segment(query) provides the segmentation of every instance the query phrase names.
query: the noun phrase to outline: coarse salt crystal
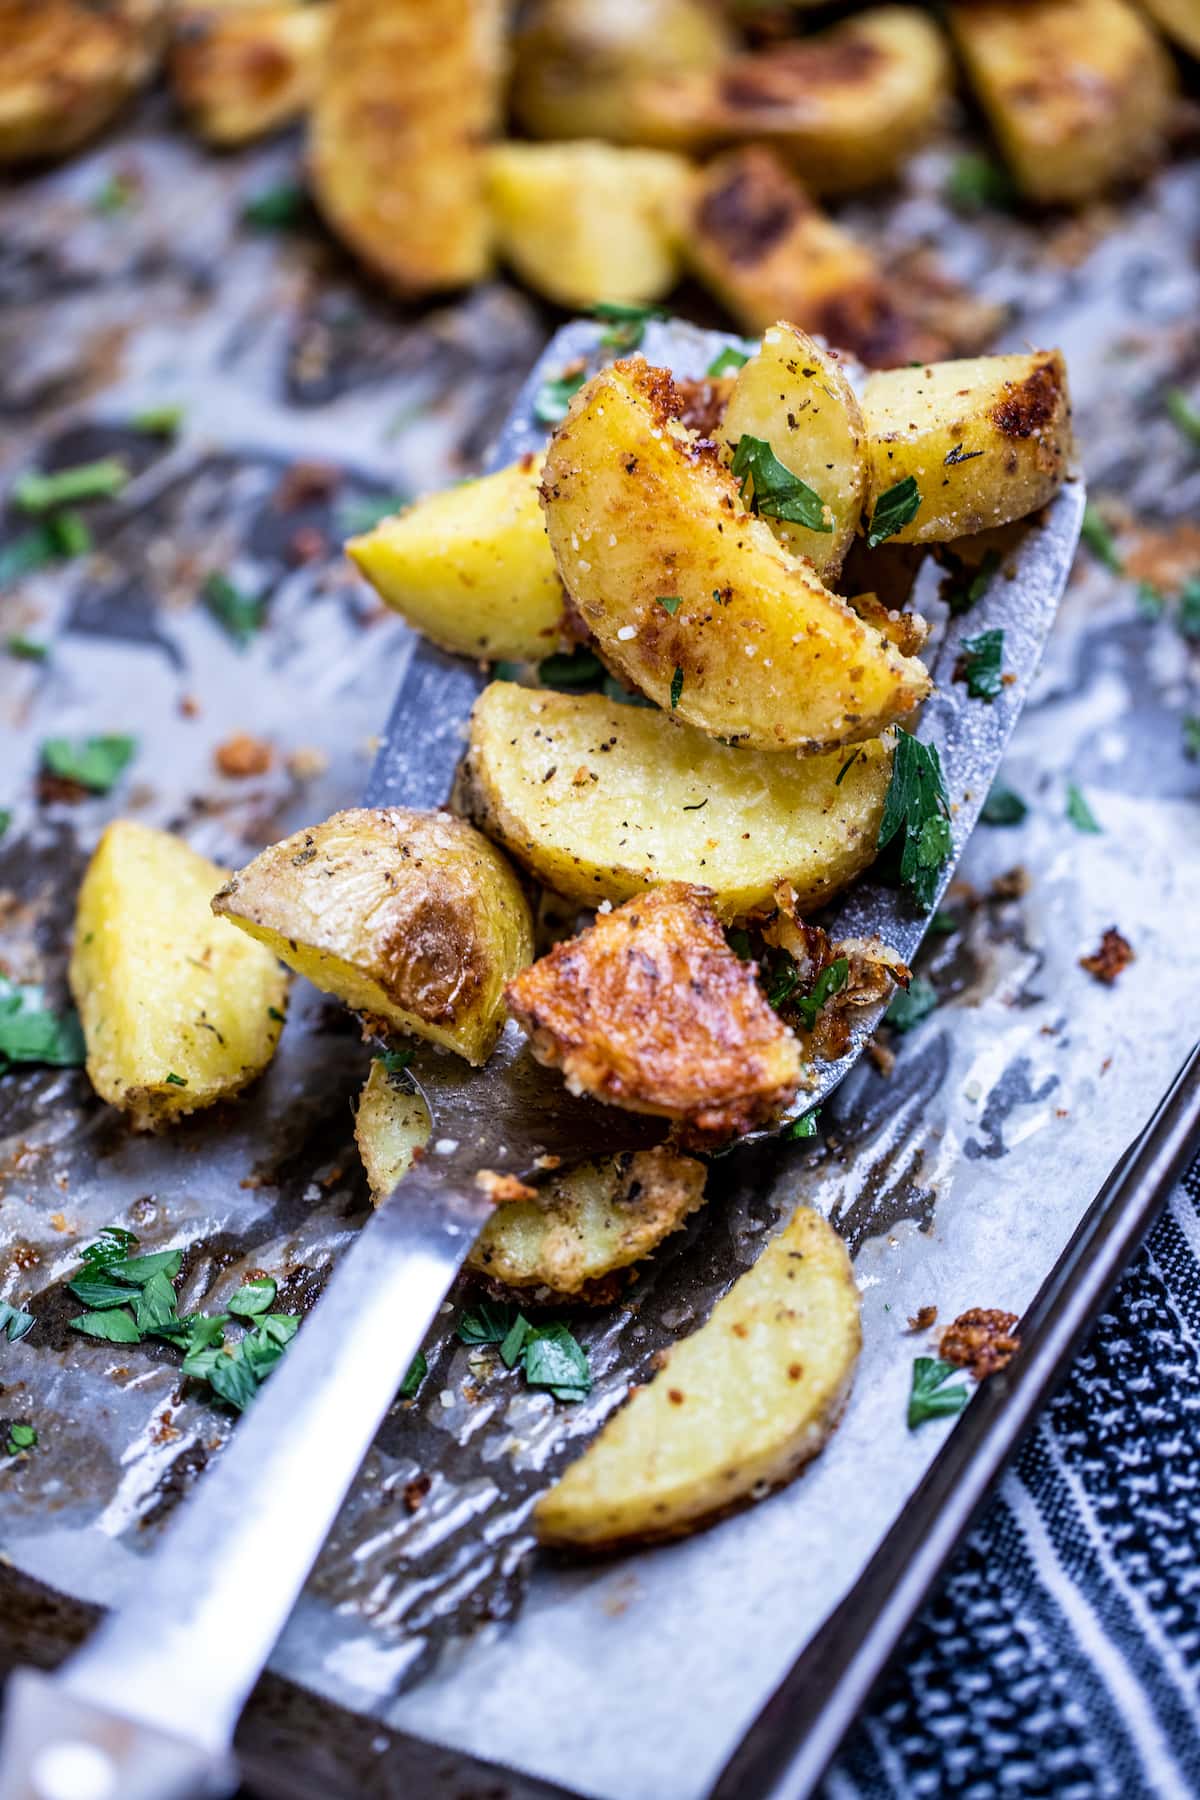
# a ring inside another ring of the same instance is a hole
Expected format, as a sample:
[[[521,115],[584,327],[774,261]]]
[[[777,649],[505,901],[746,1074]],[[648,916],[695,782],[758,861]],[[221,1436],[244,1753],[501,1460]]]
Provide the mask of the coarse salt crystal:
[[[625,625],[618,629],[616,636],[619,641],[630,641],[637,637],[637,630],[635,626],[629,625]]]
[[[458,1140],[450,1138],[443,1138],[436,1141],[434,1148],[435,1155],[447,1156],[451,1155],[458,1149]]]

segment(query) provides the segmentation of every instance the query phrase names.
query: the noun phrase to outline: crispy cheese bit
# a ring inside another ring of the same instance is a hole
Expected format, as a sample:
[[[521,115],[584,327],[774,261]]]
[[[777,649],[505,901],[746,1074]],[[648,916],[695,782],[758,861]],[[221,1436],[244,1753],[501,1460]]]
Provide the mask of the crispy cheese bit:
[[[741,961],[727,944],[706,890],[670,883],[623,904],[516,976],[505,990],[510,1009],[529,1034],[534,1052],[546,1065],[561,1067],[569,1087],[615,1105],[681,1122],[691,1142],[721,1141],[770,1120],[795,1094],[802,1069],[797,1041],[765,1001],[752,965]]]

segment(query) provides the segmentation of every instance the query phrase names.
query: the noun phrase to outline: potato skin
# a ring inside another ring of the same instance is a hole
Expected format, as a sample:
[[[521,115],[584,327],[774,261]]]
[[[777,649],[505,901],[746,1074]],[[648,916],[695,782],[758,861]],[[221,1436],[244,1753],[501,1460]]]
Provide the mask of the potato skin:
[[[535,1200],[509,1201],[495,1207],[468,1259],[468,1266],[482,1276],[516,1290],[540,1289],[576,1298],[591,1298],[598,1282],[650,1254],[704,1202],[705,1165],[661,1145],[649,1150],[586,1163],[548,1179]],[[410,1166],[415,1151],[426,1143],[431,1127],[425,1102],[390,1075],[376,1058],[359,1101],[355,1131],[375,1205],[388,1196]]]
[[[1200,58],[1200,7],[1195,0],[1140,0],[1142,10],[1148,13],[1158,27],[1194,57]]]
[[[458,1052],[475,1065],[485,1061],[504,1026],[503,986],[532,956],[532,929],[528,906],[515,876],[499,851],[464,821],[444,814],[390,808],[348,810],[270,847],[227,883],[213,902],[213,910],[263,942],[293,968],[358,1011]]]
[[[554,650],[560,638],[564,597],[546,532],[538,491],[544,459],[531,453],[498,472],[425,497],[345,545],[347,554],[388,605],[442,648],[473,657],[537,660]]]
[[[538,879],[580,905],[617,904],[663,880],[712,888],[715,908],[727,922],[772,906],[779,881],[790,881],[802,911],[822,905],[873,861],[893,761],[889,744],[876,740],[863,746],[847,768],[847,753],[801,760],[727,747],[688,726],[677,727],[660,711],[612,702],[602,695],[555,693],[494,681],[475,702],[456,803]]]
[[[802,1068],[798,1042],[765,1000],[752,963],[742,961],[728,945],[705,890],[672,884],[654,889],[597,918],[590,927],[520,972],[505,989],[510,1010],[527,1032],[536,1057],[562,1070],[569,1089],[630,1110],[679,1121],[690,1143],[717,1143],[775,1118],[796,1092]]]
[[[736,1506],[788,1481],[824,1446],[845,1407],[861,1345],[859,1296],[845,1246],[828,1222],[804,1206],[714,1309],[705,1325],[667,1350],[652,1381],[636,1389],[588,1448],[537,1503],[533,1519],[542,1544],[592,1551],[675,1537],[712,1522]]]
[[[114,0],[102,9],[84,0],[0,0],[0,165],[67,153],[98,133],[124,103],[153,74],[164,39],[164,0]]]
[[[863,418],[857,399],[837,361],[794,325],[778,323],[765,330],[759,352],[739,371],[721,426],[721,440],[732,453],[744,434],[766,441],[782,464],[820,495],[828,510],[829,533],[818,533],[801,525],[768,518],[768,524],[790,554],[807,556],[824,581],[836,576],[860,526],[866,483]]]
[[[567,308],[587,308],[599,300],[642,304],[662,299],[676,283],[680,272],[680,246],[691,180],[690,164],[672,153],[581,140],[554,144],[506,143],[493,146],[487,156],[488,195],[499,254],[539,293]]]
[[[883,493],[911,475],[921,492],[921,509],[891,540],[900,543],[942,542],[1022,518],[1050,500],[1068,474],[1074,450],[1066,366],[1060,351],[1049,350],[961,360],[872,374],[864,386],[862,401],[867,430],[869,516]]]
[[[331,18],[331,5],[292,3],[227,7],[186,0],[173,14],[167,69],[172,90],[193,131],[217,147],[241,144],[287,125],[304,114],[315,95]]]
[[[431,7],[426,0],[335,0],[330,38],[311,118],[310,165],[315,197],[332,230],[398,293],[414,297],[476,281],[486,273],[490,262],[489,224],[484,192],[483,146],[498,124],[503,68],[502,45],[503,8],[499,0],[449,0]]]
[[[129,1114],[135,1129],[152,1129],[237,1093],[262,1072],[273,1056],[283,1025],[289,979],[271,953],[213,917],[209,902],[227,873],[171,834],[121,819],[108,826],[88,866],[79,893],[69,979],[86,1038],[88,1075],[100,1097]]]
[[[817,754],[872,738],[923,700],[930,683],[921,663],[903,657],[818,580],[810,564],[783,551],[766,523],[749,515],[715,445],[694,438],[677,424],[680,400],[669,375],[638,360],[613,363],[581,388],[548,450],[542,489],[551,546],[568,595],[614,671],[680,720],[746,747]],[[660,596],[680,601],[673,614],[660,603]]]
[[[1041,202],[1079,202],[1097,196],[1119,180],[1140,174],[1162,153],[1175,91],[1174,67],[1162,43],[1136,10],[1120,0],[965,0],[949,9],[950,25],[969,78],[1021,189]]]

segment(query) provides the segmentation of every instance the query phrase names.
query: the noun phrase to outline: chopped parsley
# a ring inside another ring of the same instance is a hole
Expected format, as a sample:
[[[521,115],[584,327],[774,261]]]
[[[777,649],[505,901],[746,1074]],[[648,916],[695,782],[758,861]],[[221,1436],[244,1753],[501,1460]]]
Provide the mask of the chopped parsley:
[[[167,1084],[179,1087],[186,1087],[188,1084],[186,1079],[173,1072],[166,1074],[165,1081]]]
[[[566,416],[571,400],[587,379],[586,369],[581,367],[570,372],[564,372],[543,382],[536,392],[533,408],[534,416],[540,423],[551,425],[561,422]]]
[[[706,370],[706,376],[711,379],[719,378],[730,373],[734,373],[744,366],[750,359],[748,354],[728,345],[715,357]]]
[[[895,840],[900,850],[899,875],[918,904],[927,911],[934,905],[940,871],[951,857],[953,846],[948,799],[937,748],[925,745],[898,726],[892,771],[877,843],[881,851]]]
[[[410,1365],[398,1392],[398,1398],[405,1400],[414,1399],[428,1371],[428,1363],[423,1351],[418,1351]]]
[[[732,473],[739,482],[743,501],[749,509],[759,514],[798,524],[819,533],[830,533],[833,529],[832,518],[827,518],[824,502],[816,492],[780,462],[767,441],[747,434],[739,439],[731,464]]]
[[[215,571],[206,578],[202,592],[205,607],[241,648],[251,642],[265,622],[265,600],[243,592],[221,572]]]
[[[538,677],[545,686],[574,688],[586,685],[597,680],[603,673],[603,665],[595,655],[582,646],[570,653],[556,653],[546,657],[538,665]]]
[[[976,213],[986,209],[1009,210],[1016,202],[1016,188],[1006,169],[986,153],[971,151],[956,155],[943,186],[943,197],[955,210],[965,213]]]
[[[1080,788],[1074,783],[1069,783],[1067,787],[1066,816],[1079,832],[1090,834],[1099,834],[1103,831]]]
[[[911,1030],[933,1011],[938,1006],[938,995],[931,983],[919,975],[913,977],[907,990],[898,989],[890,1002],[885,1017],[888,1024],[903,1032]]]
[[[915,518],[923,501],[915,477],[910,475],[883,493],[875,504],[867,536],[868,547],[874,548],[894,536]]]
[[[1195,446],[1200,446],[1200,410],[1180,389],[1170,389],[1166,396],[1166,410],[1172,422],[1183,435]]]
[[[955,1364],[928,1357],[919,1357],[914,1360],[912,1383],[907,1412],[907,1427],[912,1431],[930,1419],[955,1415],[963,1410],[969,1398],[969,1389],[963,1384],[945,1385],[959,1370]]]
[[[811,1139],[816,1138],[819,1118],[819,1108],[813,1108],[785,1126],[780,1134],[781,1139],[788,1141]]]
[[[670,703],[672,710],[676,709],[683,690],[684,682],[684,672],[682,666],[676,665],[674,669],[670,686]]]
[[[657,602],[669,615],[674,616],[682,603],[681,597],[677,595],[673,596],[660,596],[656,597]]]
[[[184,408],[178,404],[166,404],[145,409],[134,415],[130,422],[134,430],[150,436],[171,437],[179,432],[185,417]]]
[[[31,1331],[35,1323],[35,1319],[33,1315],[7,1302],[0,1301],[0,1330],[10,1343],[19,1341]]]
[[[984,630],[974,637],[962,639],[962,672],[970,697],[990,702],[1003,691],[1003,663],[1004,633],[1001,628]]]
[[[45,662],[49,655],[49,646],[43,642],[31,639],[19,634],[14,634],[7,638],[5,646],[7,653],[16,659],[33,662]]]
[[[988,550],[973,573],[960,560],[950,552],[955,579],[942,591],[951,616],[957,617],[973,608],[985,595],[1001,563],[1001,557],[996,550]]]
[[[770,984],[767,990],[768,1004],[777,1011],[787,1002],[798,983],[799,979],[799,969],[793,958],[786,952],[781,952],[780,957],[773,970]]]
[[[1183,720],[1183,736],[1184,752],[1190,759],[1200,759],[1200,715],[1186,715]]]
[[[939,908],[932,914],[927,927],[929,934],[939,936],[947,936],[953,934],[958,928],[958,922],[952,912]]]
[[[484,1300],[475,1308],[464,1313],[459,1322],[457,1334],[462,1342],[469,1345],[500,1343],[505,1339],[514,1321],[514,1309],[507,1304]]]
[[[740,960],[745,961],[751,958],[751,942],[749,934],[743,927],[729,930],[726,934],[729,945]]]
[[[267,1276],[245,1284],[227,1301],[229,1312],[239,1317],[257,1319],[260,1315],[269,1312],[275,1301],[277,1293],[277,1283]]]
[[[0,839],[3,839],[11,824],[12,814],[10,809],[0,808]]]
[[[58,738],[45,740],[41,747],[41,762],[46,771],[65,780],[73,782],[97,794],[108,794],[137,752],[137,739],[123,735],[102,735],[76,740]]]
[[[661,307],[634,303],[600,302],[591,308],[594,317],[610,327],[601,335],[600,344],[623,353],[637,349],[643,341],[646,323],[652,319],[665,319],[669,315]]]
[[[997,781],[993,786],[981,810],[980,817],[984,823],[994,826],[1011,826],[1019,824],[1026,816],[1029,810],[1026,802],[1015,790]]]
[[[388,1075],[394,1076],[406,1071],[413,1059],[415,1052],[409,1047],[379,1053],[374,1060],[380,1063]]]
[[[371,532],[382,522],[398,513],[409,504],[409,497],[401,493],[347,501],[338,510],[338,527],[346,536],[356,536]]]
[[[21,1423],[13,1423],[9,1429],[6,1451],[10,1457],[33,1448],[38,1444],[38,1433],[32,1425]]]
[[[85,1059],[85,1046],[77,1015],[72,1009],[59,1016],[46,1007],[43,991],[39,986],[19,986],[0,974],[0,1075],[16,1064],[27,1064],[72,1067],[82,1066]]]
[[[521,1362],[528,1385],[547,1388],[557,1400],[578,1401],[591,1390],[591,1376],[587,1356],[566,1325],[557,1323],[535,1327],[512,1305],[483,1301],[476,1309],[463,1315],[458,1328],[459,1339],[468,1345],[497,1344],[501,1360],[511,1369]]]
[[[1110,529],[1096,508],[1089,503],[1085,508],[1081,528],[1081,538],[1095,557],[1113,572],[1118,574],[1123,572],[1123,565]]]
[[[142,1340],[142,1335],[131,1314],[123,1310],[93,1311],[72,1318],[69,1322],[71,1328],[98,1340],[122,1344],[139,1344]]]
[[[1200,641],[1200,575],[1193,575],[1184,584],[1180,592],[1176,617],[1177,627],[1182,636],[1190,642]]]
[[[84,521],[74,513],[66,512],[51,517],[0,548],[0,587],[7,587],[21,577],[62,559],[86,553],[92,547],[91,535]]]
[[[795,1009],[805,1027],[810,1030],[814,1027],[819,1012],[834,995],[845,987],[849,971],[847,958],[838,958],[824,969],[816,980],[809,995],[799,998],[795,1003]]]
[[[1148,581],[1143,581],[1138,584],[1135,596],[1139,614],[1145,619],[1157,619],[1162,615],[1165,605],[1164,597],[1158,588]]]
[[[279,230],[294,227],[303,221],[309,210],[308,195],[299,184],[292,182],[281,182],[260,191],[246,202],[242,209],[242,219],[247,224],[260,229]]]
[[[52,511],[62,506],[93,499],[115,497],[129,482],[129,472],[125,464],[114,458],[105,458],[51,473],[31,472],[20,478],[13,488],[11,498],[14,505],[24,512],[35,515]]]
[[[139,193],[139,183],[129,175],[113,172],[104,182],[94,195],[91,204],[93,211],[102,216],[113,216],[127,210],[134,205]]]

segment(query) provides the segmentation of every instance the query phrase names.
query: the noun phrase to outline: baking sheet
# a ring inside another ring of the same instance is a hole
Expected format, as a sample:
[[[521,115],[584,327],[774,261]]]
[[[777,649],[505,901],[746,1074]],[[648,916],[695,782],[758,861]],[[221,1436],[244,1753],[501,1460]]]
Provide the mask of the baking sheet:
[[[893,1077],[857,1073],[828,1110],[825,1142],[719,1163],[705,1216],[658,1260],[630,1305],[576,1324],[599,1377],[591,1400],[569,1411],[471,1363],[445,1322],[419,1402],[390,1416],[274,1660],[277,1671],[377,1719],[616,1800],[699,1795],[776,1678],[862,1566],[948,1428],[903,1429],[914,1311],[1025,1304],[1116,1155],[1144,1120],[1189,1045],[1200,1010],[1200,943],[1186,930],[1200,874],[1196,765],[1183,756],[1180,717],[1197,707],[1186,645],[1170,624],[1139,619],[1132,591],[1084,558],[1007,775],[1035,806],[1023,829],[978,832],[962,871],[978,891],[1019,861],[1033,877],[1024,901],[959,902],[966,930],[938,945],[928,968],[947,1002],[905,1045]],[[95,516],[99,556],[33,578],[1,602],[3,630],[58,635],[51,665],[0,668],[0,801],[17,815],[0,852],[4,958],[14,975],[59,981],[75,876],[106,818],[122,812],[183,826],[196,844],[230,861],[358,796],[411,640],[336,560],[341,510],[354,496],[435,485],[476,464],[545,332],[531,304],[499,284],[440,314],[407,318],[363,290],[315,237],[260,238],[237,225],[238,203],[289,168],[292,151],[217,161],[161,135],[152,112],[124,141],[14,192],[0,214],[0,475],[44,447],[63,464],[118,446],[144,471],[123,499]],[[367,1056],[335,1007],[298,993],[277,1063],[244,1105],[158,1140],[132,1140],[71,1072],[9,1076],[0,1085],[0,1295],[29,1301],[40,1326],[22,1345],[2,1347],[5,1409],[38,1422],[39,1451],[0,1472],[4,1551],[19,1568],[88,1601],[118,1602],[179,1497],[195,1485],[229,1429],[221,1415],[180,1392],[170,1352],[86,1345],[67,1332],[63,1279],[103,1223],[131,1224],[148,1247],[187,1244],[186,1301],[214,1305],[253,1267],[280,1273],[289,1305],[306,1306],[366,1209],[350,1114]],[[830,1450],[791,1490],[690,1542],[583,1569],[531,1556],[525,1521],[535,1493],[668,1338],[696,1322],[796,1199],[830,1210],[853,1242],[865,1297],[866,1352],[850,1408]],[[963,228],[940,209],[938,159],[921,159],[886,231],[909,244],[936,235],[949,259],[1024,308],[1010,339],[1064,343],[1094,490],[1120,492],[1140,527],[1196,517],[1200,469],[1162,413],[1161,388],[1200,367],[1196,168],[1175,168],[1128,209],[1119,238],[995,218]],[[34,805],[35,744],[46,734],[130,729],[141,737],[140,756],[112,801]],[[194,599],[211,568],[269,596],[269,630],[240,654]],[[273,770],[249,782],[214,777],[213,748],[240,729],[274,745]],[[1109,993],[1075,965],[1113,923],[1133,941],[1139,961]],[[143,407],[179,401],[188,416],[174,447],[130,437],[120,423]],[[105,178],[124,167],[140,174],[140,201],[115,221],[92,210]],[[1085,838],[1062,817],[1066,778],[1081,780],[1106,830]],[[336,486],[287,477],[299,459],[341,470]],[[402,1490],[420,1472],[433,1484],[415,1515]]]

